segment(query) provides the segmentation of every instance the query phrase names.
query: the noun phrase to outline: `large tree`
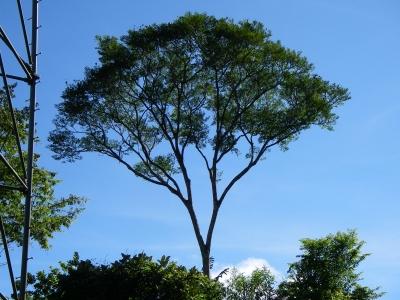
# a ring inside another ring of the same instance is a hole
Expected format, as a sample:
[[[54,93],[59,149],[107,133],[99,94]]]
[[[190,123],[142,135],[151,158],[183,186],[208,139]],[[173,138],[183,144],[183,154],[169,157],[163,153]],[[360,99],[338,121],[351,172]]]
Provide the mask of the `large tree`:
[[[258,163],[273,146],[284,148],[304,130],[313,125],[331,129],[336,119],[333,109],[349,99],[348,91],[338,85],[329,83],[313,72],[313,66],[298,52],[285,48],[278,42],[272,41],[269,33],[260,22],[243,21],[237,24],[228,19],[219,19],[201,14],[188,14],[171,23],[147,26],[129,32],[120,38],[105,36],[98,38],[98,50],[100,63],[86,70],[84,79],[68,85],[63,94],[63,101],[58,106],[58,114],[55,120],[55,130],[50,134],[51,148],[55,153],[55,158],[71,161],[80,158],[83,152],[97,152],[115,159],[135,175],[147,181],[165,188],[177,197],[188,211],[202,256],[203,272],[209,274],[211,245],[214,228],[220,208],[233,186]],[[198,152],[208,173],[211,194],[212,210],[208,227],[203,236],[193,204],[196,197],[192,192],[192,179],[189,173],[187,155],[188,151]],[[245,164],[230,178],[222,178],[221,164],[229,154],[240,156]]]
[[[54,196],[54,190],[55,186],[59,181],[56,177],[55,173],[39,166],[38,165],[39,154],[35,154],[34,161],[32,209],[31,235],[33,239],[39,243],[42,248],[49,248],[49,240],[52,236],[54,232],[60,231],[63,227],[68,227],[76,216],[80,213],[83,207],[84,199],[73,195],[58,199]],[[24,193],[20,191],[16,190],[0,188],[0,214],[3,220],[9,244],[19,245],[22,243],[24,218]],[[1,88],[0,93],[0,152],[22,177],[23,171],[20,163],[17,144],[15,138],[11,116],[5,91]],[[14,110],[19,136],[23,145],[27,143],[27,132],[29,116],[27,108],[16,108]],[[7,186],[18,186],[19,183],[4,163],[0,162],[0,184]],[[22,149],[22,154],[26,161],[27,152]],[[13,87],[9,86],[11,93],[13,92]]]

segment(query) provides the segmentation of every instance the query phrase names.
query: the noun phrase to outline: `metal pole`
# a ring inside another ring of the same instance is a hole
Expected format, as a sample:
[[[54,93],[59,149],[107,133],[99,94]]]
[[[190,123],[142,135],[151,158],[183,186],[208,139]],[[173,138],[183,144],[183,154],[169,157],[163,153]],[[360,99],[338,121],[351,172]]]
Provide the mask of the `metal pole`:
[[[4,226],[2,217],[0,215],[0,230],[2,238],[2,241],[6,257],[8,268],[10,278],[14,296],[13,298],[18,299],[17,290],[15,282],[15,279],[13,271],[10,257],[9,252],[7,240]]]
[[[17,123],[16,119],[12,102],[10,89],[8,83],[7,78],[6,76],[2,76],[3,80],[3,83],[10,112],[13,126],[13,129],[16,140],[21,167],[23,173],[23,177],[26,178],[26,174],[25,165],[22,152],[21,143],[18,130]],[[3,74],[6,74],[1,53],[0,54],[0,69]]]
[[[0,183],[0,189],[10,190],[23,192],[25,191],[22,187],[18,187],[14,186],[6,185]]]
[[[33,78],[30,87],[29,123],[28,152],[27,179],[27,186],[28,188],[26,196],[25,206],[24,227],[23,244],[21,264],[21,275],[20,298],[22,300],[26,300],[27,275],[28,253],[30,234],[31,211],[32,203],[32,184],[33,166],[35,125],[36,94],[37,72],[37,47],[38,39],[37,41],[38,33],[38,0],[32,0],[32,27],[31,50],[32,72],[32,76]]]
[[[28,78],[33,80],[32,75],[33,71],[31,69],[30,65],[24,61],[18,53],[17,51],[4,31],[0,25],[0,39],[2,39],[5,44],[11,51],[12,52],[19,63],[21,67],[26,74]]]
[[[19,13],[21,26],[22,28],[24,40],[26,51],[28,57],[29,63],[33,63],[31,61],[31,56],[29,48],[29,44],[27,34],[25,23],[25,20],[21,4],[20,0],[17,0],[18,11]]]
[[[27,78],[14,75],[8,74],[6,74],[0,73],[0,76],[6,75],[5,76],[8,78],[16,80],[21,81],[28,83],[29,83],[29,80]]]
[[[0,153],[0,161],[2,161],[7,168],[11,171],[14,176],[19,182],[24,189],[27,190],[27,186],[24,181],[18,174],[10,164],[4,156]]]
[[[0,299],[4,300],[8,300],[4,295],[0,293]]]

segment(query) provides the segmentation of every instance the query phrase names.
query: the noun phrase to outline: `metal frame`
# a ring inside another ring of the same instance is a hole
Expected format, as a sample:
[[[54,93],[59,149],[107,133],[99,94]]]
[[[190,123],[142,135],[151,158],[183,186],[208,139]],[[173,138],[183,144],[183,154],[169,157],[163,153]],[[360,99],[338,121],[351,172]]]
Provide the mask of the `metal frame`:
[[[19,186],[9,185],[5,182],[0,182],[0,189],[13,190],[19,191],[24,194],[25,198],[24,219],[20,282],[19,296],[16,287],[14,274],[9,253],[7,239],[2,217],[0,214],[0,231],[6,257],[10,280],[15,299],[26,300],[27,275],[31,216],[32,202],[32,182],[34,151],[36,96],[36,87],[39,78],[37,74],[38,20],[38,0],[31,0],[31,10],[32,14],[31,23],[31,36],[29,45],[27,30],[22,6],[20,0],[16,0],[19,17],[26,54],[25,60],[18,52],[0,24],[0,43],[6,46],[13,56],[14,62],[18,64],[25,75],[21,76],[6,73],[5,65],[0,50],[0,75],[5,92],[13,128],[13,133],[18,150],[19,162],[22,173],[20,175],[8,160],[0,152],[0,163],[4,164],[18,182]],[[9,79],[26,83],[30,91],[29,106],[29,125],[27,155],[27,161],[24,160],[21,142],[17,128],[17,123],[14,112],[11,93],[9,87]],[[0,299],[6,299],[1,292]]]

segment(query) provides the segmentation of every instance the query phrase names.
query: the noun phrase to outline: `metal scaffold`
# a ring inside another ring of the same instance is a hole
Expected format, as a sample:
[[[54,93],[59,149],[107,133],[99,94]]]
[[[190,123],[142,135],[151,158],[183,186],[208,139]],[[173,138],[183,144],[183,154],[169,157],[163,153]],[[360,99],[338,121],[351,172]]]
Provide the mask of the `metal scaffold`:
[[[14,137],[18,152],[19,160],[19,166],[13,165],[0,151],[0,163],[4,165],[18,184],[8,184],[5,178],[0,178],[0,189],[17,191],[23,193],[25,198],[21,266],[19,293],[18,293],[7,242],[7,237],[3,222],[3,217],[0,213],[0,231],[8,268],[14,299],[25,300],[26,296],[29,245],[32,202],[32,182],[34,153],[35,131],[36,89],[39,77],[37,73],[38,25],[38,0],[32,0],[31,5],[31,17],[30,38],[28,38],[28,31],[25,20],[23,8],[20,0],[16,0],[16,7],[19,17],[19,21],[22,31],[21,39],[23,40],[24,50],[24,55],[20,55],[13,42],[15,37],[10,38],[7,34],[4,28],[0,25],[0,42],[3,46],[0,50],[0,74],[7,103],[8,113],[13,129],[12,133]],[[21,140],[18,131],[18,126],[12,102],[12,93],[10,89],[12,83],[17,81],[22,82],[24,87],[29,89],[29,121],[26,155],[23,154]],[[7,73],[7,63],[17,64],[20,70],[23,75],[13,74]],[[3,48],[10,53],[6,56],[1,54]],[[6,299],[6,297],[0,292],[0,299]],[[7,13],[2,11],[0,14]]]

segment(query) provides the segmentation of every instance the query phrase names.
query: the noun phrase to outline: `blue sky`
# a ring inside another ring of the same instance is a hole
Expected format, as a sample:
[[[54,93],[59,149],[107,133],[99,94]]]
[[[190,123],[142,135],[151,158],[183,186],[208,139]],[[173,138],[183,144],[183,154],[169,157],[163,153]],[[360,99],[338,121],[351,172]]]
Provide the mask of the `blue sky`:
[[[235,265],[249,258],[264,259],[275,269],[284,274],[288,263],[294,261],[299,251],[299,239],[306,237],[318,237],[341,230],[352,228],[357,229],[361,238],[366,241],[365,251],[372,253],[361,267],[367,285],[381,287],[387,294],[381,299],[400,300],[400,229],[399,172],[400,166],[399,77],[400,61],[400,5],[398,1],[296,0],[202,1],[163,0],[131,1],[126,0],[106,1],[85,0],[53,1],[41,1],[39,73],[42,79],[37,93],[40,106],[37,117],[40,142],[36,150],[42,154],[41,165],[57,172],[62,182],[57,188],[57,194],[61,196],[72,193],[89,198],[86,209],[69,230],[56,234],[50,251],[44,251],[33,245],[30,264],[32,272],[71,258],[73,251],[78,251],[83,258],[93,258],[99,262],[112,261],[122,252],[136,253],[142,250],[157,257],[163,254],[170,255],[179,262],[188,266],[199,265],[200,257],[188,216],[180,203],[165,191],[136,178],[117,163],[99,155],[86,155],[83,160],[73,164],[67,164],[52,160],[46,141],[55,113],[55,104],[59,102],[65,83],[81,78],[85,66],[91,66],[96,62],[95,35],[107,34],[120,36],[130,29],[141,25],[170,21],[187,12],[203,12],[220,17],[230,17],[237,21],[244,19],[259,20],[271,31],[275,40],[281,40],[285,46],[301,51],[315,66],[316,72],[326,79],[348,87],[353,98],[336,112],[340,117],[333,133],[314,128],[303,133],[286,153],[276,149],[232,190],[221,211],[214,235],[213,250],[217,268],[226,265]],[[208,201],[202,179],[205,171],[199,161],[193,160],[191,169],[203,225],[207,222],[203,201]],[[3,1],[0,5],[0,23],[13,38],[19,34],[14,1]],[[7,281],[1,279],[0,290],[8,289]],[[19,270],[17,262],[19,252],[15,249],[15,268]],[[21,90],[20,101],[27,98]],[[0,275],[6,278],[4,267]]]

